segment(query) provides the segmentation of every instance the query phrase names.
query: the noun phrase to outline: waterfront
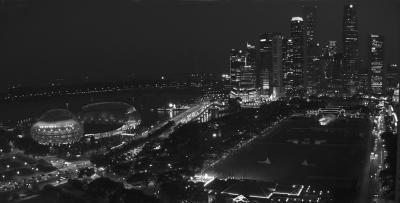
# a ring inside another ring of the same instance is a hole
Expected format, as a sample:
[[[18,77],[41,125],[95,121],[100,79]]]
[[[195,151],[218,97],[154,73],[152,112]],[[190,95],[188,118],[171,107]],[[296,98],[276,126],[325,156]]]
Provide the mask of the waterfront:
[[[0,0],[1,29],[0,92],[0,202],[40,203],[121,203],[132,202],[161,203],[337,203],[400,203],[400,123],[397,116],[400,112],[400,35],[399,18],[400,0],[381,1],[289,0],[285,1],[203,0],[123,0],[117,1],[99,0],[65,1],[39,0]]]
[[[191,104],[201,95],[201,91],[181,90],[148,89],[142,89],[140,90],[134,90],[126,91],[74,96],[65,96],[46,99],[13,102],[11,103],[0,103],[0,112],[3,112],[0,116],[0,121],[18,121],[26,119],[30,119],[34,120],[40,117],[45,112],[51,109],[60,108],[66,108],[72,112],[77,113],[81,111],[82,106],[92,103],[101,102],[125,102],[134,106],[138,111],[142,119],[142,127],[148,127],[163,121],[179,113],[179,111],[173,113],[167,112],[157,112],[156,108],[165,107],[170,103],[187,104]]]

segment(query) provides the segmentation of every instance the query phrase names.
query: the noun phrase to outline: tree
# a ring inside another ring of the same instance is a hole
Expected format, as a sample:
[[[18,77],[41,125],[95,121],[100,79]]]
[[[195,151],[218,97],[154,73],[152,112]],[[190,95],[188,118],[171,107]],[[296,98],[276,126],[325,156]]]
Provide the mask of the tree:
[[[100,198],[108,200],[116,193],[120,192],[124,190],[124,188],[122,183],[115,182],[107,178],[99,178],[89,183],[88,188],[88,194],[95,198]]]
[[[228,107],[229,111],[233,112],[237,112],[240,111],[241,107],[240,103],[241,99],[239,98],[230,98],[228,101]]]

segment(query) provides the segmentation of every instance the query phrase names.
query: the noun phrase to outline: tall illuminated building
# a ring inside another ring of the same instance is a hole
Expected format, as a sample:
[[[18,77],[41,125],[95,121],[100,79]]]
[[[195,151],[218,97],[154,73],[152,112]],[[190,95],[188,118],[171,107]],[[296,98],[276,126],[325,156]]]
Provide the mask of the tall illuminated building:
[[[304,69],[304,39],[303,22],[303,18],[301,17],[294,17],[291,19],[290,28],[290,34],[292,42],[292,48],[293,52],[291,58],[292,56],[292,67],[294,72],[293,75],[293,88],[297,90],[303,89],[304,85],[303,73]]]
[[[359,51],[358,22],[356,9],[353,3],[345,6],[344,10],[343,25],[343,63],[344,73],[347,81],[345,82],[348,84],[348,88],[352,88],[351,86],[355,83],[357,74],[359,67]]]
[[[316,42],[315,36],[316,30],[316,11],[317,7],[315,6],[303,6],[303,10],[304,28],[306,40],[306,44],[307,48],[314,46]],[[312,50],[307,50],[307,52],[311,51]]]
[[[392,100],[395,104],[399,104],[400,98],[400,84],[397,84],[397,86],[394,90],[393,93]],[[400,175],[399,173],[399,177],[400,179]],[[399,185],[400,187],[400,183],[399,181]],[[399,194],[400,196],[400,192],[399,190]],[[400,149],[399,152],[400,154]],[[400,166],[400,163],[399,164]],[[400,200],[400,197],[399,198]]]
[[[230,53],[230,81],[232,89],[231,93],[231,97],[237,97],[235,96],[239,93],[240,87],[240,78],[241,70],[245,65],[245,61],[246,61],[244,53],[242,50],[232,49]]]
[[[283,69],[283,80],[284,92],[286,96],[290,96],[293,91],[294,87],[294,78],[293,57],[293,40],[290,38],[283,38],[282,43],[282,49]]]
[[[271,82],[272,90],[272,96],[275,97],[279,97],[283,96],[284,92],[283,77],[283,37],[280,33],[275,33],[272,38],[272,84]]]
[[[356,93],[361,94],[368,94],[370,87],[369,89],[370,81],[370,74],[368,70],[369,69],[362,69],[358,72],[357,77],[357,82],[355,87],[356,91]]]
[[[323,76],[326,81],[331,84],[333,83],[335,71],[336,71],[335,62],[335,56],[337,52],[337,45],[336,41],[328,41],[328,44],[323,47],[322,52],[323,65]]]
[[[337,42],[335,41],[328,41],[328,47],[327,45],[328,49],[328,54],[331,58],[332,57],[337,53]]]
[[[384,86],[385,92],[389,94],[389,95],[393,95],[394,92],[397,88],[397,86],[400,82],[400,67],[396,64],[390,64],[385,72],[385,77]]]
[[[400,150],[397,149],[400,149],[400,139],[398,136],[397,138],[397,146],[396,169],[396,176],[394,182],[395,182],[395,186],[394,190],[395,200],[394,202],[400,202]],[[397,126],[397,130],[399,133],[400,129],[400,121],[398,118]],[[396,111],[397,115],[400,115],[400,108],[396,108]],[[399,100],[398,99],[398,94],[399,92],[397,90],[397,103],[396,101],[394,102],[398,104]]]
[[[247,44],[245,51],[232,49],[230,59],[230,67],[231,81],[232,89],[230,95],[231,98],[240,98],[244,103],[254,100],[257,95],[256,88],[256,56],[257,52],[254,45]]]
[[[332,73],[333,81],[333,85],[334,85],[336,90],[341,91],[343,90],[343,54],[341,53],[335,53],[333,59],[334,57],[333,65],[334,63],[333,75]]]
[[[256,71],[257,55],[257,51],[254,45],[247,43],[246,45],[245,56],[246,62],[241,75],[241,85],[244,89],[244,95],[241,97],[243,102],[250,102],[257,98],[256,83]]]
[[[317,61],[318,55],[318,44],[316,38],[316,12],[317,6],[312,6],[306,5],[308,6],[303,6],[304,31],[305,39],[305,72],[304,76],[305,84],[308,89],[315,89],[316,84],[317,82],[313,76],[316,74],[318,65]]]
[[[370,48],[369,52],[370,62],[370,69],[371,77],[370,81],[371,87],[371,93],[374,94],[382,94],[383,92],[384,67],[384,38],[382,35],[372,34],[370,36]]]
[[[283,84],[282,77],[283,79],[282,65],[283,67],[282,58],[283,57],[282,52],[283,52],[282,47],[283,36],[279,33],[264,33],[260,35],[260,52],[259,75],[259,84],[261,91],[261,95],[271,95],[280,97],[283,92]]]
[[[260,89],[261,94],[264,95],[269,95],[271,92],[272,69],[272,33],[264,33],[260,35],[259,48],[260,56],[260,60],[258,69],[258,85]]]

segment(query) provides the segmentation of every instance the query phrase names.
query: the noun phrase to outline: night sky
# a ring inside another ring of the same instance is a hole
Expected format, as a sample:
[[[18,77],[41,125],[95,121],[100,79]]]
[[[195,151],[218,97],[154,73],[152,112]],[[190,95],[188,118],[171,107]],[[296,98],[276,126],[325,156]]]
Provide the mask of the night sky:
[[[56,78],[63,78],[69,82],[79,82],[86,76],[93,80],[112,80],[126,78],[133,75],[138,76],[153,74],[174,74],[194,72],[228,72],[229,50],[233,48],[243,48],[246,41],[255,42],[260,32],[273,31],[288,33],[290,17],[302,14],[301,5],[310,1],[280,0],[236,1],[188,0],[184,3],[178,1],[160,0],[135,1],[121,0],[72,0],[68,1],[46,0],[31,0],[30,6],[4,6],[0,10],[0,91],[4,91],[10,84],[19,83],[26,85],[42,85]],[[357,4],[359,16],[361,54],[366,59],[368,34],[372,32],[384,34],[386,38],[386,63],[400,63],[400,0],[359,0]],[[341,44],[342,19],[344,0],[321,0],[316,2],[319,7],[317,11],[317,35],[323,45],[328,40],[337,40]]]

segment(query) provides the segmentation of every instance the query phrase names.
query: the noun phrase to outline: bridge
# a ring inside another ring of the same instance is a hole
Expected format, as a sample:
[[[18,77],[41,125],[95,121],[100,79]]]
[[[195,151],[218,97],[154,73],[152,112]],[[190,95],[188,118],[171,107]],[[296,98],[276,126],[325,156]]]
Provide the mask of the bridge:
[[[118,129],[108,132],[93,134],[85,134],[85,136],[92,136],[96,139],[98,139],[119,135],[137,137],[147,137],[148,135],[153,133],[160,129],[168,123],[172,121],[174,124],[171,128],[177,125],[187,123],[195,119],[205,112],[213,103],[212,103],[208,101],[203,101],[193,106],[181,113],[172,118],[165,121],[140,134],[136,133],[128,133],[127,130],[131,129],[131,125],[129,122]]]
[[[340,115],[344,115],[345,113],[345,109],[336,107],[329,107],[325,108],[322,108],[318,109],[318,114],[329,114]]]
[[[195,119],[203,113],[209,108],[210,108],[213,103],[212,103],[208,101],[204,101],[195,105],[183,112],[168,120],[161,123],[149,130],[141,134],[141,137],[147,137],[148,135],[153,133],[161,128],[171,121],[175,124],[169,128],[171,129],[171,128],[180,124],[184,124],[189,122]]]
[[[183,123],[181,124],[183,124],[187,123],[196,118],[207,110],[212,104],[211,102],[207,101],[206,102],[202,102],[194,106],[182,113],[178,115],[171,119],[173,121],[177,124]]]

